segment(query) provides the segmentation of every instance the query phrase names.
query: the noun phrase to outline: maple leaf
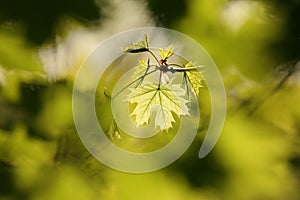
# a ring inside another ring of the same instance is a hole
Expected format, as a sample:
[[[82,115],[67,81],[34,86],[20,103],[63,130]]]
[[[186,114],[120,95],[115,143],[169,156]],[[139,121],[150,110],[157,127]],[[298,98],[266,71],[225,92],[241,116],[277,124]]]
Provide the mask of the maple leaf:
[[[171,45],[170,45],[165,49],[160,48],[159,51],[159,56],[160,56],[162,60],[166,60],[171,57],[174,53],[174,47],[172,43]]]
[[[132,53],[138,53],[142,52],[149,51],[149,39],[145,33],[144,38],[145,39],[136,43],[132,43],[130,46],[123,48],[124,53],[125,52]]]
[[[199,97],[199,92],[201,87],[203,87],[202,82],[204,79],[200,71],[196,70],[188,70],[184,72],[183,77],[185,81],[187,89],[188,91],[188,83],[192,88],[192,90],[194,94],[198,97]],[[195,67],[193,63],[189,62],[184,65],[184,68],[193,68]]]
[[[189,115],[189,110],[186,104],[188,101],[182,97],[187,93],[177,84],[172,84],[162,85],[159,89],[156,84],[147,82],[143,84],[137,88],[132,90],[131,94],[128,95],[128,101],[131,103],[136,105],[130,115],[131,117],[135,116],[135,122],[137,127],[147,124],[149,124],[150,118],[152,113],[156,114],[155,119],[155,127],[159,127],[161,131],[166,130],[173,127],[171,122],[176,122],[172,114],[173,113],[179,117],[183,115]]]

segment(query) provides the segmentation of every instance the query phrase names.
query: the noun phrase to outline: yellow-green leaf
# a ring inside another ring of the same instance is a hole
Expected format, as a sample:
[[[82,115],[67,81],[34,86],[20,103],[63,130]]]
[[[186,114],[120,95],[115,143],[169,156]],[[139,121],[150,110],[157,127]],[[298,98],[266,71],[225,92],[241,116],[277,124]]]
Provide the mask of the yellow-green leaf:
[[[202,82],[204,79],[200,71],[198,70],[192,70],[190,71],[186,71],[185,74],[184,78],[187,80],[186,83],[188,82],[189,84],[192,88],[192,90],[197,97],[199,97],[199,92],[201,87],[203,87]],[[190,62],[189,62],[183,67],[187,68],[196,67]]]
[[[146,34],[145,36],[144,34],[144,38],[143,40],[136,43],[133,43],[129,46],[124,48],[123,50],[124,52],[133,53],[137,53],[144,52],[149,50],[149,39]]]
[[[182,97],[186,94],[185,90],[181,88],[179,84],[172,84],[171,81],[168,85],[162,85],[159,90],[157,84],[151,83],[146,83],[135,89],[133,89],[131,93],[128,97],[128,101],[133,104],[136,104],[136,106],[130,115],[131,117],[135,116],[135,122],[137,127],[144,125],[149,123],[152,112],[155,114],[155,127],[159,127],[161,131],[166,130],[173,127],[171,122],[176,122],[172,114],[173,113],[179,117],[183,115],[189,115],[188,109],[189,110],[186,104],[188,101]]]
[[[170,45],[165,49],[161,49],[160,47],[159,51],[159,55],[163,61],[164,60],[165,60],[171,57],[174,53],[174,47],[172,43],[171,45]]]

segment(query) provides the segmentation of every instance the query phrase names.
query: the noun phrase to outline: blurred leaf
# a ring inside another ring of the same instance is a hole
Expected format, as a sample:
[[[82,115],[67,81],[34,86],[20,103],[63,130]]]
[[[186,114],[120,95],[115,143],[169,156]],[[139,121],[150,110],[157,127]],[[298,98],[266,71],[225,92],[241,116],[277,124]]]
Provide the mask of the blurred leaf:
[[[22,83],[24,84],[39,85],[37,84],[43,85],[47,84],[46,78],[45,77],[43,73],[27,71],[23,70],[2,70],[2,71],[3,78],[2,85],[0,81],[0,92],[1,96],[10,101],[15,102],[20,101],[21,92],[20,88]]]
[[[97,199],[100,194],[99,190],[91,186],[91,184],[99,188],[101,185],[91,181],[93,179],[87,179],[81,171],[75,167],[64,164],[50,170],[46,172],[48,172],[47,179],[41,180],[40,185],[36,185],[36,189],[31,193],[30,199],[37,200],[42,199],[47,200],[51,200],[55,199],[60,200],[70,199],[74,200],[91,199]]]
[[[176,25],[178,21],[186,15],[188,11],[187,9],[188,5],[190,2],[187,0],[176,0],[175,4],[173,0],[163,0],[165,1],[157,0],[147,0],[147,4],[152,12],[154,16],[153,18],[157,21],[158,24],[161,24],[167,27],[169,27],[173,25]]]
[[[5,132],[0,130],[0,160],[5,161],[15,167],[14,169],[16,177],[16,185],[21,188],[26,190],[35,187],[35,183],[37,183],[41,177],[41,171],[44,167],[52,165],[52,159],[55,153],[55,146],[53,143],[31,138],[26,131],[23,125],[17,125],[13,131],[9,132]]]
[[[58,86],[52,86],[52,88],[46,91],[43,100],[44,104],[39,114],[35,123],[35,127],[39,130],[40,135],[44,135],[44,137],[50,138],[54,138],[58,137],[72,127],[72,121],[71,92],[68,87],[64,86],[56,85]]]
[[[293,149],[290,138],[285,136],[278,128],[271,126],[263,120],[257,117],[251,117],[240,111],[239,113],[229,114],[221,137],[215,150],[219,155],[219,159],[228,169],[228,182],[223,185],[225,199],[230,199],[233,197],[240,199],[258,199],[262,198],[269,199],[285,199],[287,195],[291,199],[297,199],[297,187],[294,172],[290,170],[288,161],[291,157],[293,153]],[[247,190],[241,189],[240,185],[247,186]]]
[[[36,55],[37,51],[37,49],[36,49],[32,46],[23,38],[22,34],[17,34],[15,29],[11,28],[7,28],[5,29],[0,27],[0,43],[3,45],[0,45],[0,65],[6,69],[18,69],[30,71],[37,71],[41,73],[42,69]]]
[[[171,171],[160,170],[156,172],[134,175],[126,173],[122,173],[110,170],[106,170],[105,177],[109,180],[108,184],[104,185],[101,194],[102,199],[117,200],[123,199],[138,200],[142,199],[145,200],[181,200],[185,199],[192,200],[215,200],[219,199],[217,193],[212,191],[208,187],[206,190],[197,188],[192,188],[189,184],[184,177]]]
[[[114,142],[117,140],[121,139],[120,131],[119,128],[114,119],[112,119],[112,122],[111,122],[109,127],[108,134],[111,140]]]
[[[61,18],[67,16],[72,17],[86,24],[90,21],[90,22],[98,19],[101,17],[101,9],[98,7],[107,1],[105,0],[98,0],[97,3],[93,0],[78,0],[74,1],[70,0],[64,0],[60,1],[56,0],[46,0],[42,1],[36,0],[25,1],[15,0],[2,0],[0,10],[1,15],[0,18],[0,23],[11,22],[17,22],[23,26],[25,30],[26,37],[29,41],[39,45],[50,39],[55,38],[56,27],[58,23]]]

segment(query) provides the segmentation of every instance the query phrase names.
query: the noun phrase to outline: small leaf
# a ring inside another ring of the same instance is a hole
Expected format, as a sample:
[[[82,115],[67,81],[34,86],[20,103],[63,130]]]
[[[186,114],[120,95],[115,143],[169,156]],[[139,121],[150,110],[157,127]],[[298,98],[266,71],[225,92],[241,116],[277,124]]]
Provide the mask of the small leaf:
[[[108,134],[111,140],[114,141],[117,139],[120,140],[121,138],[119,127],[117,125],[114,119],[112,119],[112,121],[109,127]]]
[[[135,116],[135,122],[138,127],[149,123],[151,114],[154,113],[155,115],[155,127],[159,127],[161,131],[166,130],[173,127],[171,122],[176,122],[172,114],[173,113],[179,117],[183,115],[187,115],[189,114],[187,105],[186,104],[188,101],[182,97],[187,93],[177,84],[172,84],[171,81],[168,85],[163,85],[158,89],[157,85],[152,83],[146,83],[137,88],[132,90],[128,97],[128,101],[133,104],[136,103],[136,106],[130,115],[131,117]]]
[[[144,40],[138,42],[134,44],[133,42],[130,46],[124,48],[123,50],[124,52],[133,53],[138,53],[142,52],[149,51],[149,40],[147,36],[148,35],[144,35]]]
[[[172,43],[171,45],[170,45],[165,49],[161,49],[160,47],[159,52],[159,56],[160,56],[162,60],[166,60],[171,57],[174,53],[174,47]]]
[[[185,83],[190,85],[192,88],[193,93],[198,97],[199,97],[199,92],[201,87],[203,87],[202,82],[204,79],[200,71],[196,70],[190,70],[192,71],[187,70],[189,71],[184,72],[184,74],[183,78],[185,79]],[[183,66],[186,68],[193,68],[195,67],[193,63],[189,62]]]
[[[109,91],[105,86],[104,88],[104,92],[103,92],[105,97],[107,100],[111,99],[111,95]]]

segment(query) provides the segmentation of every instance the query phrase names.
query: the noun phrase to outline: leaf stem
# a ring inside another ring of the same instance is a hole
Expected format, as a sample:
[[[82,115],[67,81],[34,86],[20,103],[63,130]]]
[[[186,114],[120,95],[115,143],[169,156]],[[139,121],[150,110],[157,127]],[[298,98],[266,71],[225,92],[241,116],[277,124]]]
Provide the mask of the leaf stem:
[[[159,80],[159,82],[157,90],[160,90],[161,82],[162,75],[163,71],[160,71]]]
[[[184,68],[184,66],[179,64],[173,63],[167,65],[170,66],[175,66],[179,67]]]
[[[147,63],[147,67],[145,72],[143,76],[140,81],[136,87],[136,88],[141,85],[145,77],[148,72],[148,70],[149,70],[151,66],[150,64],[150,60],[148,57]]]
[[[201,66],[187,67],[189,68],[183,67],[184,66],[178,64],[172,63],[173,64],[168,64],[168,66],[177,66],[175,67],[170,68],[170,71],[173,71],[171,70],[179,72],[191,71],[195,71],[203,67]]]
[[[148,51],[154,58],[159,65],[159,60],[158,59],[153,52],[149,49],[148,50]]]
[[[186,88],[188,99],[189,97],[189,87],[188,83],[187,76],[186,72],[184,72],[183,79],[184,79],[184,83]]]
[[[155,69],[151,71],[147,73],[146,73],[142,76],[141,76],[133,81],[131,82],[123,88],[112,97],[113,98],[115,98],[117,96],[130,86],[138,81],[142,79],[146,76],[155,72],[156,71],[158,70],[156,69]]]

